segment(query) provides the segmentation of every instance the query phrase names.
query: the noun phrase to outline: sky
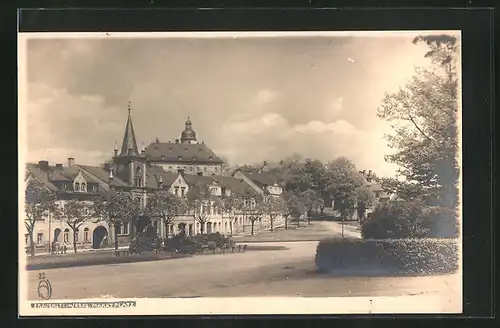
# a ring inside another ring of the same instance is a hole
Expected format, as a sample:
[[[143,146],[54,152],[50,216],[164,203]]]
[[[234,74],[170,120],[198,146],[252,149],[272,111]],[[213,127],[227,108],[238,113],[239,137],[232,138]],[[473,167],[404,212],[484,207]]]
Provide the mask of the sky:
[[[348,36],[301,36],[247,37],[243,34],[208,38],[191,37],[131,38],[59,38],[27,39],[26,58],[20,58],[20,65],[26,63],[26,114],[27,161],[47,160],[51,163],[66,163],[68,157],[73,157],[78,164],[97,165],[110,159],[116,143],[120,149],[128,113],[127,108],[130,99],[134,127],[139,147],[147,146],[157,138],[164,142],[178,138],[189,115],[200,142],[204,141],[210,148],[232,165],[251,164],[265,161],[277,161],[295,153],[307,158],[317,158],[325,162],[342,155],[350,159],[361,169],[372,170],[381,176],[393,175],[396,167],[385,162],[384,155],[390,152],[383,134],[392,132],[388,124],[377,117],[376,112],[385,93],[395,92],[411,78],[416,67],[429,64],[425,58],[426,46],[413,44],[412,40],[417,34],[367,36],[352,34]]]

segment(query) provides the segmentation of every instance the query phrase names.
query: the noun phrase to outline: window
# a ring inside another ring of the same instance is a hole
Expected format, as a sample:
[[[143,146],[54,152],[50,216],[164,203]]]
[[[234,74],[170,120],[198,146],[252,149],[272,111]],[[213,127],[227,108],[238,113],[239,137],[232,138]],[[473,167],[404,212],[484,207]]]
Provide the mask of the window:
[[[177,195],[178,197],[179,191],[179,187],[175,186],[177,187],[174,187],[174,191],[175,195]]]
[[[83,192],[87,191],[86,190],[86,184],[84,183],[81,184],[81,189],[79,189]]]
[[[37,236],[37,244],[40,245],[43,243],[43,233],[38,233]]]
[[[85,227],[87,228],[84,228],[84,242],[89,242],[89,228]]]
[[[97,192],[98,190],[98,186],[97,185],[93,185],[92,188],[92,192]]]
[[[181,196],[184,197],[185,195],[185,187],[181,187]]]
[[[80,185],[77,181],[74,186],[74,190],[77,191],[81,190],[80,189]]]
[[[25,234],[25,244],[29,244],[28,243],[29,234]]]
[[[66,190],[67,188],[67,186],[64,182],[61,186],[62,191],[63,190]]]
[[[75,233],[74,237],[76,243],[77,242],[79,241],[79,229],[77,229],[76,228]]]
[[[67,227],[64,231],[63,236],[63,241],[66,243],[70,242],[69,241],[69,230]]]
[[[128,235],[129,233],[129,223],[125,223],[127,224],[121,224],[116,226],[117,235]]]
[[[204,167],[204,172],[207,172],[207,167]]]

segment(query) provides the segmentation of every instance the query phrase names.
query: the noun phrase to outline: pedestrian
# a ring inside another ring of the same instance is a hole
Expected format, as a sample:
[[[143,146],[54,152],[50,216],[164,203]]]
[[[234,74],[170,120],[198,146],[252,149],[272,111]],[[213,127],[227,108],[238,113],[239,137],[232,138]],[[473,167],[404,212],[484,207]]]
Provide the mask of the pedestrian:
[[[66,254],[67,248],[67,246],[65,242],[63,244],[63,254]]]

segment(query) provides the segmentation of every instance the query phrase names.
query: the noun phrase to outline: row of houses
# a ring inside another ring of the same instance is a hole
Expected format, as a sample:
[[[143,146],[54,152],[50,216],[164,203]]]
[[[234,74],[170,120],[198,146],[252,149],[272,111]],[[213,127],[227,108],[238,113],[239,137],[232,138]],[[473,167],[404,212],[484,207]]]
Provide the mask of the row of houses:
[[[150,196],[161,188],[181,197],[186,197],[191,188],[200,185],[207,186],[214,197],[243,197],[251,201],[258,199],[281,198],[283,190],[272,175],[255,173],[249,174],[237,169],[228,176],[222,175],[222,161],[203,143],[198,143],[190,119],[186,121],[185,129],[181,134],[181,138],[174,142],[160,143],[158,139],[149,146],[139,151],[133,127],[129,105],[129,111],[121,151],[115,148],[110,162],[100,166],[92,166],[77,163],[74,158],[68,158],[66,165],[59,163],[52,164],[45,160],[26,164],[25,183],[33,178],[57,195],[59,206],[72,199],[83,201],[89,201],[96,196],[108,193],[114,189],[128,192],[145,207]],[[202,225],[191,215],[178,216],[166,227],[160,219],[149,222],[157,231],[159,236],[169,236],[183,231],[190,236],[203,232],[219,232],[223,234],[233,234],[248,233],[251,225],[249,218],[243,215],[233,218],[219,210],[214,204],[209,204],[206,222]],[[36,222],[33,233],[34,242],[38,248],[48,248],[51,242],[73,244],[73,232],[66,222],[48,213],[47,216]],[[96,217],[82,224],[75,237],[78,248],[101,248],[114,243],[115,229]],[[119,244],[126,245],[137,232],[137,227],[129,223],[116,228]],[[255,230],[269,229],[270,223],[268,215],[264,215],[254,225]],[[284,217],[278,216],[274,222],[276,226],[282,223]],[[31,239],[25,230],[25,243],[28,247]]]

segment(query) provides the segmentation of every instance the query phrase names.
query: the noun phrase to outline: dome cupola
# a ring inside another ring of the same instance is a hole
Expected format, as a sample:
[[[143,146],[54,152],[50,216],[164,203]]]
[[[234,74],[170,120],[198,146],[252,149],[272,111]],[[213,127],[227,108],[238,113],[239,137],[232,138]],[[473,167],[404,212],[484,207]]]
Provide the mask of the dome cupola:
[[[185,123],[185,129],[181,134],[181,142],[184,143],[192,143],[196,142],[196,133],[192,128],[192,123],[189,117]]]

